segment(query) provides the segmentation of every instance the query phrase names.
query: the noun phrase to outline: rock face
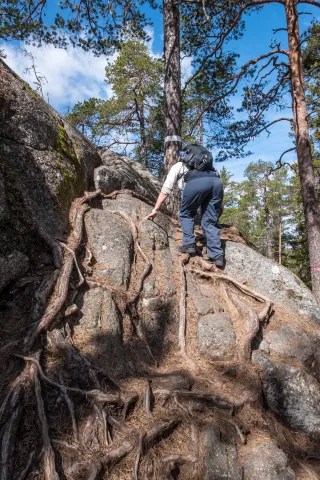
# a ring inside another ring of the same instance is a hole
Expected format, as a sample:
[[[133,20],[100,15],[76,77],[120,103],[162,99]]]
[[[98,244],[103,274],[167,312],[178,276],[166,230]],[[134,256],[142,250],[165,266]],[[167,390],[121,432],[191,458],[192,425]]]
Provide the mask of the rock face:
[[[204,285],[199,286],[195,280],[192,275],[187,274],[187,284],[188,294],[192,299],[195,305],[196,310],[199,315],[206,315],[211,313],[223,312],[223,307],[215,298],[210,289]]]
[[[242,472],[242,468],[237,459],[237,453],[236,444],[233,438],[225,438],[222,436],[218,426],[214,424],[207,424],[203,432],[204,453],[205,471],[204,480],[211,480],[229,478],[233,480],[242,480],[243,477]]]
[[[159,182],[139,164],[102,149],[103,165],[95,170],[95,186],[106,192],[122,189],[114,198],[90,200],[84,215],[82,237],[77,253],[77,264],[83,276],[82,283],[71,252],[67,250],[62,270],[53,267],[50,254],[40,238],[57,245],[66,225],[68,206],[73,196],[88,186],[93,167],[99,164],[94,148],[7,68],[8,88],[0,95],[5,123],[1,136],[3,146],[0,173],[0,220],[5,227],[0,233],[0,289],[10,285],[0,303],[0,478],[6,480],[36,475],[42,478],[102,479],[115,480],[129,477],[180,480],[307,480],[303,472],[311,472],[310,478],[320,478],[319,468],[309,463],[309,459],[317,457],[320,428],[320,369],[318,307],[310,292],[289,272],[263,257],[246,245],[243,236],[238,243],[235,229],[225,229],[227,266],[225,272],[239,281],[205,270],[204,262],[195,256],[183,262],[176,245],[180,234],[167,214],[159,213],[154,221],[144,221],[160,188]],[[274,304],[269,316],[269,302],[256,298],[250,287],[264,294]],[[36,328],[41,329],[36,345],[26,341]],[[74,248],[73,230],[70,238],[61,238]],[[84,209],[75,201],[73,212]],[[30,356],[38,357],[42,370]],[[39,413],[44,412],[40,431]]]
[[[60,115],[36,94],[27,83],[22,80],[0,60],[0,99],[1,117],[0,152],[0,253],[9,254],[15,249],[26,252],[33,241],[32,234],[34,232],[48,243],[53,243],[53,238],[62,236],[67,225],[69,208],[72,200],[75,196],[81,194],[92,185],[93,171],[102,162],[95,148]]]
[[[243,244],[227,241],[225,249],[226,261],[225,273],[233,276],[238,279],[246,279],[253,288],[283,305],[284,307],[296,312],[300,315],[309,317],[320,324],[320,309],[315,298],[301,280],[285,268],[264,257],[256,251]]]
[[[236,336],[233,327],[231,319],[225,314],[210,314],[200,318],[198,325],[198,345],[200,353],[206,357],[213,360],[216,359],[229,357],[233,355],[236,340]]]
[[[287,457],[283,451],[276,447],[274,443],[269,442],[262,445],[258,448],[254,449],[246,454],[244,460],[244,477],[249,480],[295,480],[296,477],[294,472],[288,465],[288,461]]]
[[[124,357],[122,337],[122,316],[114,301],[111,292],[98,287],[89,290],[82,295],[77,299],[77,304],[81,309],[82,315],[80,323],[74,326],[74,341],[80,345],[82,336],[86,338],[86,345],[91,345],[89,355],[97,359],[97,365],[109,372],[113,375],[122,373],[124,368]],[[103,360],[107,354],[109,360],[107,364]]]
[[[126,222],[119,215],[110,213],[108,211],[95,209],[90,211],[86,216],[85,220],[85,224],[88,237],[89,248],[90,248],[98,265],[97,270],[98,275],[109,278],[114,285],[127,287],[130,279],[131,262],[133,253],[133,240],[130,228]]]
[[[14,280],[22,276],[28,271],[29,267],[29,260],[27,256],[18,251],[14,251],[14,252],[6,257],[0,257],[0,291],[6,286]]]
[[[269,407],[283,422],[291,428],[297,431],[315,435],[320,435],[320,387],[318,382],[304,371],[302,369],[279,362],[273,362],[262,354],[256,354],[255,361],[261,366],[263,373],[263,388],[266,400]]]
[[[306,362],[312,359],[315,350],[315,346],[311,338],[304,332],[296,327],[294,327],[287,325],[282,325],[279,329],[270,331],[266,336],[266,339],[269,344],[270,352],[271,354],[275,353],[285,358],[291,359],[295,358],[302,362]]]
[[[95,185],[97,189],[101,189],[104,193],[108,194],[115,190],[128,189],[140,194],[153,201],[155,201],[161,188],[160,182],[146,169],[140,164],[131,160],[128,157],[122,156],[105,149],[100,149],[100,153],[103,165],[95,171]]]

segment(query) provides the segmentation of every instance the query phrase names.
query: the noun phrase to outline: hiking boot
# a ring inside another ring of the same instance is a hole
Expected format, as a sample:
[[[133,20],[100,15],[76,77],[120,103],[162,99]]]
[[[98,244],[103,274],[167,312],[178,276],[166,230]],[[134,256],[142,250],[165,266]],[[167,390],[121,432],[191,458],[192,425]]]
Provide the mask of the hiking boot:
[[[221,255],[215,258],[208,258],[208,260],[219,268],[224,268],[225,266],[225,259],[223,255]]]
[[[195,254],[196,254],[196,247],[194,243],[192,244],[186,245],[182,245],[178,247],[180,253]]]

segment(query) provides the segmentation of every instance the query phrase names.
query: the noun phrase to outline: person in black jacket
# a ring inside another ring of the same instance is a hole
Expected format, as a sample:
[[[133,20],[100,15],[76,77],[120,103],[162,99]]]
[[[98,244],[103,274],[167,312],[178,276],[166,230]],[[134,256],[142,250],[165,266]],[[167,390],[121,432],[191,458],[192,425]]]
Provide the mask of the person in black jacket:
[[[220,228],[218,221],[222,212],[223,196],[223,186],[220,178],[217,172],[212,165],[212,156],[210,152],[200,145],[194,144],[189,144],[183,150],[181,154],[181,161],[173,165],[168,174],[153,210],[145,219],[151,219],[155,216],[161,205],[172,191],[175,183],[178,181],[179,188],[183,190],[181,206],[179,214],[183,235],[182,244],[179,248],[180,252],[184,253],[195,254],[196,252],[194,229],[194,220],[198,210],[201,206],[201,225],[207,241],[207,254],[210,261],[220,268],[224,268],[224,254],[221,247]]]

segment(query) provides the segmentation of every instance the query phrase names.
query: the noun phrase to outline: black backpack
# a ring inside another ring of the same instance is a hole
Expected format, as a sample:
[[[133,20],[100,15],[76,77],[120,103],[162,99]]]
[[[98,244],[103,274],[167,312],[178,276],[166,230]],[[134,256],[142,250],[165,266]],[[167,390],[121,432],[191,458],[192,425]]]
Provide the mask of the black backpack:
[[[204,171],[209,170],[214,170],[212,164],[213,158],[211,153],[207,149],[200,145],[196,144],[188,144],[182,149],[181,160],[190,170]]]

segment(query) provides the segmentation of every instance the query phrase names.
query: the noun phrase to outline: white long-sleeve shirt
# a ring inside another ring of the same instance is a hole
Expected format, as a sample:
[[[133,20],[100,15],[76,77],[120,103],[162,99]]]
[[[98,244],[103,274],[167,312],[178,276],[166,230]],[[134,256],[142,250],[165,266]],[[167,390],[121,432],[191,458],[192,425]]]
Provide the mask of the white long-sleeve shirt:
[[[173,165],[170,169],[165,181],[161,190],[162,193],[169,195],[172,191],[174,186],[178,179],[178,187],[181,191],[183,190],[185,185],[184,178],[184,174],[188,172],[189,169],[181,162],[177,162],[177,163]]]

